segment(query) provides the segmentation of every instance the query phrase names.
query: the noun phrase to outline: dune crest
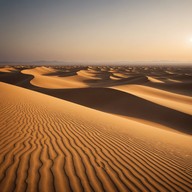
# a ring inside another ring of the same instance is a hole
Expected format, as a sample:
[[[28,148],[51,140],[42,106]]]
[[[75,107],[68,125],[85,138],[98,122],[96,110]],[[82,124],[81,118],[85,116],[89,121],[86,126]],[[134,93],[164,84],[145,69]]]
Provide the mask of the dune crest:
[[[73,88],[77,86],[80,87],[87,87],[77,75],[75,75],[68,77],[59,77],[59,75],[56,70],[45,67],[37,67],[33,69],[26,69],[21,71],[21,73],[29,75],[31,75],[34,77],[30,82],[31,84],[39,87],[48,88],[50,89],[53,88],[59,89],[64,88]]]
[[[134,74],[130,75],[126,72],[124,73],[117,72],[120,70],[117,69],[112,71],[108,69],[102,70],[102,68],[94,67],[96,68],[90,67],[82,67],[76,70],[72,68],[67,71],[61,70],[57,70],[50,67],[34,67],[36,68],[20,70],[22,74],[31,75],[33,76],[33,78],[30,82],[32,85],[43,88],[54,89],[78,88],[91,87],[106,87],[120,84],[135,83],[144,83],[148,81],[148,80],[147,76],[138,74],[132,75]]]
[[[12,72],[17,71],[14,67],[2,67],[4,68],[0,68],[0,72],[4,73],[8,73]]]

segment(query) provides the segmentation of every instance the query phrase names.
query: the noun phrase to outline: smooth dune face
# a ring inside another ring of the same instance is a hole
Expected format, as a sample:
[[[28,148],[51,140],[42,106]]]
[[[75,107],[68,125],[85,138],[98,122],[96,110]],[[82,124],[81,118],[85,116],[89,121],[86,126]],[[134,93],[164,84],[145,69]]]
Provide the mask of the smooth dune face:
[[[192,82],[190,69],[165,68],[127,67],[43,67],[13,68],[14,72],[1,71],[0,76],[0,179],[0,191],[99,191],[191,191],[192,187],[192,122],[191,109],[192,103],[190,86]],[[155,81],[148,76],[161,80],[162,82]]]
[[[164,82],[160,80],[150,76],[148,76],[148,80],[154,83],[164,83]]]
[[[82,81],[81,79],[76,76],[78,75],[74,75],[67,77],[59,77],[60,74],[61,76],[67,72],[59,72],[53,69],[54,68],[42,67],[37,67],[33,69],[28,69],[20,71],[24,74],[26,74],[34,76],[35,77],[31,80],[31,84],[37,86],[45,88],[58,88],[56,89],[63,88],[73,88],[77,86],[80,87],[86,87],[86,86]]]
[[[142,98],[164,106],[173,109],[180,111],[184,113],[192,115],[192,99],[191,97],[173,93],[166,91],[161,90],[145,86],[139,85],[121,85],[113,87],[113,88],[135,95]]]

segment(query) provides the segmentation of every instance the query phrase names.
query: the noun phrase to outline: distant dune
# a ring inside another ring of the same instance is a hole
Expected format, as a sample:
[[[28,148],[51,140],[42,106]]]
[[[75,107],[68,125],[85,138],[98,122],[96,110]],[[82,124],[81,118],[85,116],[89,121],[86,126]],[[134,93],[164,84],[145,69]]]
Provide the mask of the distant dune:
[[[164,68],[152,67],[82,67],[73,67],[32,67],[28,68],[12,67],[0,68],[0,87],[1,91],[0,98],[0,191],[85,191],[191,191],[192,186],[192,95],[192,69],[168,67]]]

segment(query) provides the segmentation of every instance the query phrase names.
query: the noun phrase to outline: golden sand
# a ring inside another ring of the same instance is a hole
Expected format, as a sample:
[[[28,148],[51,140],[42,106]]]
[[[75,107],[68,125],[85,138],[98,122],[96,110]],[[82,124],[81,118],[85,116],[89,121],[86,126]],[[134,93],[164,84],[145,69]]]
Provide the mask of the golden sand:
[[[44,67],[39,67],[22,70],[1,70],[0,81],[0,192],[20,191],[26,191],[112,191],[192,191],[192,116],[192,104],[191,91],[188,87],[192,79],[188,75],[178,74],[174,69],[173,74],[164,73],[164,82],[153,81],[147,78],[148,74],[124,70],[127,68],[105,68],[99,67],[59,69]],[[169,82],[165,80],[170,77],[183,82]],[[156,79],[162,79],[162,75],[156,75]],[[148,69],[149,76],[155,71]],[[116,79],[110,76],[118,77]]]

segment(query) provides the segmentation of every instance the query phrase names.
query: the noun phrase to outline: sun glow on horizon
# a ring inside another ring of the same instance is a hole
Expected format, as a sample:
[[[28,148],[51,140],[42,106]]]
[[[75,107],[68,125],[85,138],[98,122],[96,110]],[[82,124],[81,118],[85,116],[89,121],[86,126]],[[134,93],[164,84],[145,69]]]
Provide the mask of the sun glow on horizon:
[[[78,61],[102,62],[158,60],[192,60],[191,48],[192,46],[192,14],[191,9],[192,5],[192,1],[186,0],[181,1],[177,0],[172,1],[162,0],[157,3],[153,0],[121,0],[117,1],[113,0],[105,0],[91,1],[87,0],[59,1],[44,0],[38,1],[27,1],[21,0],[18,2],[12,0],[0,2],[0,15],[1,29],[0,40],[1,44],[0,51],[0,61],[10,61],[47,60]]]

